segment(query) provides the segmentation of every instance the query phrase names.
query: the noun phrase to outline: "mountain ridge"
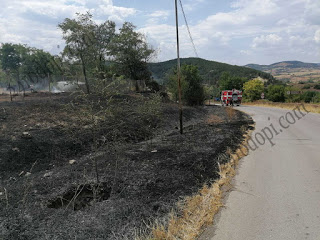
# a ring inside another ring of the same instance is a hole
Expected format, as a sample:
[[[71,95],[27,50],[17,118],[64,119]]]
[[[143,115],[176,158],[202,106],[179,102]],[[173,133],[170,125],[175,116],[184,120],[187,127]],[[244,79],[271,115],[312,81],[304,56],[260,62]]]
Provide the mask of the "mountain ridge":
[[[283,62],[278,62],[268,65],[252,64],[248,64],[243,67],[245,67],[261,71],[272,74],[276,79],[283,81],[299,82],[310,81],[316,81],[320,80],[320,63],[309,63],[298,61],[281,61]]]
[[[228,72],[232,75],[240,77],[246,77],[250,79],[256,77],[261,77],[268,80],[273,81],[274,79],[272,75],[268,73],[250,68],[242,66],[232,65],[215,61],[198,58],[181,58],[181,65],[190,64],[198,66],[200,76],[201,76],[205,83],[216,84],[223,72]],[[155,80],[159,82],[162,82],[166,80],[168,74],[172,73],[173,69],[176,69],[176,59],[172,59],[166,61],[155,63],[149,63],[149,68]]]

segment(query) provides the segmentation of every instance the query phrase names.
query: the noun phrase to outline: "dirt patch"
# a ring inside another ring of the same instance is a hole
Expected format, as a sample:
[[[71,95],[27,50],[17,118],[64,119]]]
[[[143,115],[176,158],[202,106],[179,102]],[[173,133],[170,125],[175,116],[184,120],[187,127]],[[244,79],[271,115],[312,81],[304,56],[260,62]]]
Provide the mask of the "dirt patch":
[[[65,110],[65,105],[70,102],[70,96],[63,95],[55,99],[40,98],[18,103],[1,103],[0,108],[5,108],[6,114],[0,121],[2,126],[1,145],[1,155],[0,202],[0,238],[9,239],[94,239],[133,239],[139,228],[148,231],[146,224],[152,223],[155,218],[166,221],[170,212],[183,197],[194,193],[206,183],[210,183],[218,177],[219,164],[223,164],[225,160],[218,157],[225,152],[235,150],[243,138],[243,134],[252,122],[248,116],[240,112],[214,106],[184,109],[185,135],[180,135],[178,129],[178,108],[174,103],[163,104],[158,117],[154,118],[152,105],[148,105],[152,99],[147,96],[125,96],[119,97],[116,108],[123,109],[100,124],[94,139],[87,123],[78,121],[74,112]],[[96,181],[98,173],[100,186]],[[111,138],[116,134],[117,138]]]

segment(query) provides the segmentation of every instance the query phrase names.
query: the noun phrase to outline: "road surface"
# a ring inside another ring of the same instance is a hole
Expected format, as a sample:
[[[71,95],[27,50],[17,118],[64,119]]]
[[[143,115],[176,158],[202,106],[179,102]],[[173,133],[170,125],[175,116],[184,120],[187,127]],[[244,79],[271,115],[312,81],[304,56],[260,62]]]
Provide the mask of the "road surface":
[[[299,111],[294,111],[271,108],[242,106],[237,108],[252,115],[256,123],[256,129],[253,133],[253,139],[258,147],[255,151],[250,150],[250,154],[242,160],[236,177],[234,181],[234,189],[226,196],[225,206],[216,217],[214,225],[208,228],[199,239],[204,240],[300,240],[306,239],[320,240],[320,114],[309,113],[304,116],[300,115]],[[256,145],[251,142],[252,150]],[[273,132],[274,138],[270,139]],[[263,136],[265,141],[263,145]]]

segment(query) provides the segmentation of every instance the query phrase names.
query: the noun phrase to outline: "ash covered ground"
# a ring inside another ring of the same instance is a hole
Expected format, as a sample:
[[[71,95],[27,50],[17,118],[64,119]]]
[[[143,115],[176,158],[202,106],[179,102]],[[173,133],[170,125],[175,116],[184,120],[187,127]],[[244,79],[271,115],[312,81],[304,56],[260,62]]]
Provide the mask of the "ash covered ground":
[[[217,106],[184,107],[184,134],[180,135],[178,128],[178,105],[168,102],[160,102],[150,94],[137,94],[116,96],[111,102],[99,97],[84,100],[73,94],[63,93],[59,94],[35,93],[10,103],[5,95],[0,95],[0,239],[133,239],[139,230],[148,231],[148,225],[156,220],[165,221],[170,212],[183,197],[193,194],[206,183],[214,181],[218,176],[218,162],[222,163],[227,159],[218,157],[228,149],[235,150],[252,123],[251,118],[241,112]]]

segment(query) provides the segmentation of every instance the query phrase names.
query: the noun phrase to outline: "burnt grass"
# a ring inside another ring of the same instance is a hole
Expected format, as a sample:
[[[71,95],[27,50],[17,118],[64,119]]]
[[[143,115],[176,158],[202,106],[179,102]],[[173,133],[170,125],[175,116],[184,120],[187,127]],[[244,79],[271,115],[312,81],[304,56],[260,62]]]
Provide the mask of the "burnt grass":
[[[159,107],[150,94],[141,95],[135,94],[118,96],[113,99],[112,103],[94,96],[89,102],[69,94],[50,95],[41,92],[26,97],[24,101],[0,102],[0,239],[133,239],[141,231],[147,231],[155,219],[165,222],[171,210],[175,208],[179,200],[198,191],[204,184],[214,181],[218,176],[218,163],[224,163],[228,159],[220,157],[229,149],[236,150],[252,122],[251,118],[239,111],[230,111],[218,106],[184,107],[184,134],[180,136],[178,128],[178,110],[176,104],[161,102]],[[100,102],[91,108],[90,113],[94,112],[96,116],[101,116],[101,109],[108,108],[107,118],[91,118],[82,112],[86,105],[95,102]]]

